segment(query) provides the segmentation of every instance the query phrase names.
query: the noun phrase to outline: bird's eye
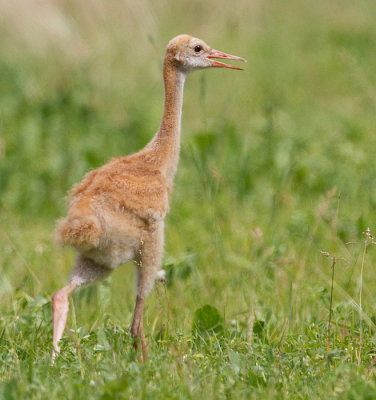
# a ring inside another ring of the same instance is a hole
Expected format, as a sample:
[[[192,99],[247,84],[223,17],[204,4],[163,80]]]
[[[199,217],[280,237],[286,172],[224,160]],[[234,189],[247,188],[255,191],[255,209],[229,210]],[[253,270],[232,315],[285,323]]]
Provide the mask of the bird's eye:
[[[194,51],[197,53],[201,51],[202,49],[203,48],[199,45],[197,45],[194,47]]]

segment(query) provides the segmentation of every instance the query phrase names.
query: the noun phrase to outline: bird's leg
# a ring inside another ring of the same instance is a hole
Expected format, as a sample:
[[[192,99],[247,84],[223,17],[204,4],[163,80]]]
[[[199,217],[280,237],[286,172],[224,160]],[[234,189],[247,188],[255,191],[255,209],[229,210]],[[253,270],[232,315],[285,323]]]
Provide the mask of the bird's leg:
[[[60,352],[60,348],[58,344],[63,334],[65,327],[67,319],[69,308],[69,304],[68,297],[78,286],[76,282],[72,281],[69,284],[55,293],[52,298],[53,318],[53,343],[52,362],[53,364],[56,354]]]
[[[152,288],[160,270],[161,261],[162,257],[164,236],[163,235],[163,221],[150,228],[148,236],[141,243],[139,251],[139,255],[136,260],[137,272],[137,295],[133,321],[131,329],[131,333],[134,339],[140,336],[144,363],[146,361],[147,355],[147,349],[143,326],[143,320],[144,300]],[[135,340],[134,347],[137,348],[137,343]]]
[[[137,296],[136,300],[136,304],[135,308],[133,321],[131,329],[131,336],[135,339],[134,346],[137,350],[137,337],[140,335],[142,349],[143,357],[143,361],[145,362],[147,358],[146,342],[143,329],[143,315],[144,303],[144,299]]]

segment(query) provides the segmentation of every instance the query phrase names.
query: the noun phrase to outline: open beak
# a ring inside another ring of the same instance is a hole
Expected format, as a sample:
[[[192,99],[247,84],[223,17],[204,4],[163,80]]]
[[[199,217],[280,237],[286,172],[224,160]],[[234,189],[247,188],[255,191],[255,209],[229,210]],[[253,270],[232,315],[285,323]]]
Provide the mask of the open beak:
[[[236,60],[244,62],[246,62],[247,61],[243,58],[236,56],[224,53],[214,49],[212,49],[208,57],[206,58],[213,59],[219,59]],[[210,66],[215,67],[222,68],[228,68],[238,70],[243,70],[243,68],[238,67],[234,66],[215,60],[211,60],[212,65]]]

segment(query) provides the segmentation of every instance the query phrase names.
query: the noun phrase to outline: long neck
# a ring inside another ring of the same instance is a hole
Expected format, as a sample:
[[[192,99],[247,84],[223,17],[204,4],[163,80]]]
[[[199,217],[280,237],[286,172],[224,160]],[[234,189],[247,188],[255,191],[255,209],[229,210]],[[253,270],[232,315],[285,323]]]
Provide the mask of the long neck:
[[[154,150],[159,161],[159,168],[165,175],[168,181],[172,182],[174,176],[178,165],[180,149],[180,132],[184,84],[186,75],[168,62],[165,62],[163,72],[165,91],[165,99],[163,117],[158,131],[150,144]]]

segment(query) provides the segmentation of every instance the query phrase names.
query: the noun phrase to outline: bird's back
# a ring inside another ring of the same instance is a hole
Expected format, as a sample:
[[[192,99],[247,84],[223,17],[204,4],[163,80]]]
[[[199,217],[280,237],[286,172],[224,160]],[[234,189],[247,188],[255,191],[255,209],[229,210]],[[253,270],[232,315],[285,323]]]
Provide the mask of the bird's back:
[[[65,245],[70,245],[80,250],[85,250],[97,247],[111,236],[111,231],[116,228],[121,221],[135,226],[137,231],[144,223],[149,224],[163,219],[168,208],[169,189],[164,178],[158,169],[147,168],[132,155],[113,159],[108,164],[87,173],[81,182],[73,186],[68,197],[68,212],[66,217],[58,221],[56,231],[57,241]]]

